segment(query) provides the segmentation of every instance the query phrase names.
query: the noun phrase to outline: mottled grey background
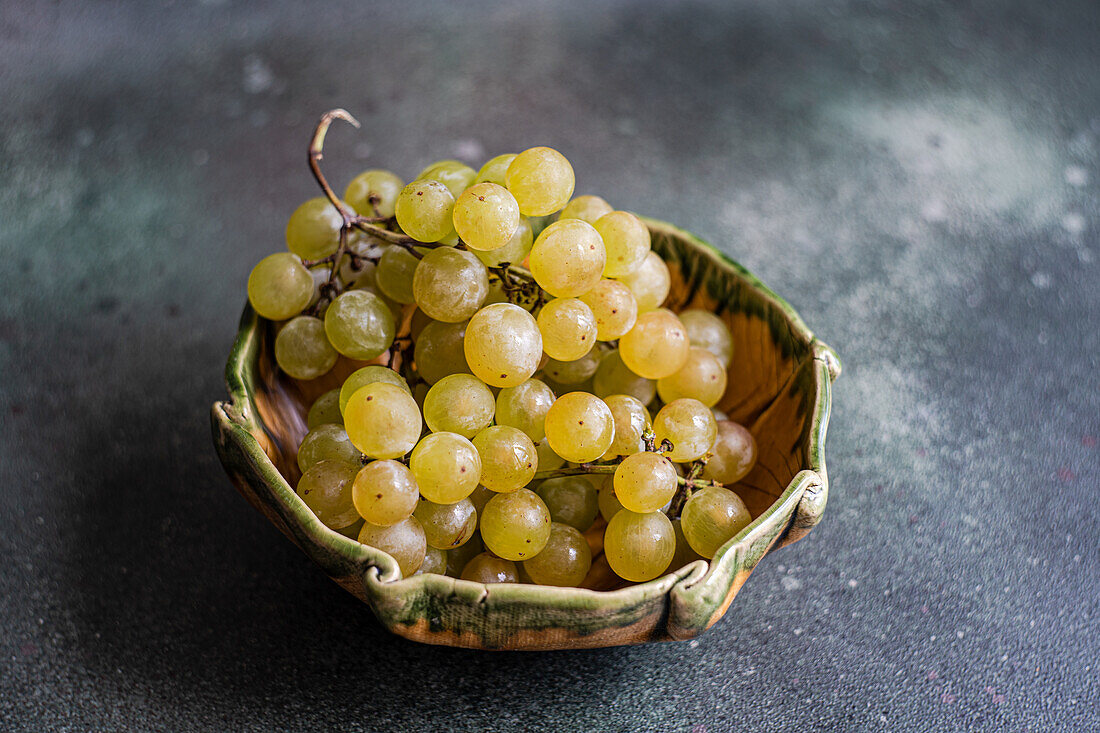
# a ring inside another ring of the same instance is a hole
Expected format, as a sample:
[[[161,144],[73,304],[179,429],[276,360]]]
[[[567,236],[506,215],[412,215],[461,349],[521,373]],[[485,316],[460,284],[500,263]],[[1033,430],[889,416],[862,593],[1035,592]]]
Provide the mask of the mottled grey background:
[[[0,728],[131,729],[736,730],[1100,730],[1100,643],[1100,363],[1100,7],[1094,2],[625,2],[309,4],[302,2],[4,2],[0,15]],[[235,494],[210,447],[207,407],[223,395],[222,372],[252,263],[281,246],[285,217],[313,190],[304,159],[314,116],[337,104],[360,116],[365,129],[338,128],[329,136],[329,172],[341,182],[365,166],[388,166],[408,177],[437,157],[481,158],[542,143],[560,148],[575,164],[579,190],[694,230],[732,254],[788,299],[845,360],[827,446],[833,493],[824,522],[803,542],[766,558],[722,622],[695,642],[570,653],[493,654],[420,646],[392,637]]]

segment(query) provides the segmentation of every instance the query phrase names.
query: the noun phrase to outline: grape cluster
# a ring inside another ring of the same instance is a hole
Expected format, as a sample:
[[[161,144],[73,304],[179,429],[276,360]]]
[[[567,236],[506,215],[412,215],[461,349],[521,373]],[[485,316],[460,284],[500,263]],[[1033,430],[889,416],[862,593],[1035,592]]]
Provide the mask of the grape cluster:
[[[342,197],[312,198],[293,212],[286,229],[288,251],[270,255],[254,266],[247,285],[254,311],[279,324],[273,349],[278,366],[290,377],[308,381],[330,372],[341,356],[365,364],[311,406],[297,458],[302,474],[296,492],[326,527],[391,554],[404,574],[437,573],[483,582],[526,582],[562,586],[581,586],[601,545],[611,570],[626,581],[642,582],[714,553],[752,520],[742,500],[728,487],[746,476],[756,461],[753,435],[718,411],[733,353],[728,326],[714,314],[694,309],[677,314],[661,307],[671,289],[669,267],[650,248],[650,232],[641,220],[595,196],[573,197],[574,169],[557,150],[541,147],[490,159],[479,171],[451,159],[433,163],[408,184],[389,171],[369,170],[353,179]]]

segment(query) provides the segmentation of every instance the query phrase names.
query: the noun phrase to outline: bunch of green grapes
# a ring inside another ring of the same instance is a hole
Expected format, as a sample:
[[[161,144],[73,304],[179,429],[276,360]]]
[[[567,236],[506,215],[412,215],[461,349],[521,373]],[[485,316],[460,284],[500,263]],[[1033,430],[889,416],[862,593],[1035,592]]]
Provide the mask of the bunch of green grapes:
[[[526,582],[562,586],[582,586],[593,564],[592,547],[602,547],[611,570],[629,583],[650,580],[700,558],[708,559],[752,520],[733,487],[754,469],[757,446],[750,431],[720,414],[735,344],[726,321],[708,311],[664,309],[672,280],[667,264],[651,249],[650,232],[640,218],[591,195],[574,197],[574,168],[556,149],[539,147],[492,158],[477,170],[453,159],[434,162],[407,183],[389,170],[367,170],[351,181],[342,199],[316,198],[301,204],[286,226],[287,252],[270,255],[254,267],[247,287],[253,310],[275,324],[274,354],[281,371],[295,380],[326,380],[330,388],[310,406],[298,454],[298,494],[323,526],[392,556],[403,576],[432,572],[480,582]],[[342,381],[330,376],[341,357],[355,366]]]

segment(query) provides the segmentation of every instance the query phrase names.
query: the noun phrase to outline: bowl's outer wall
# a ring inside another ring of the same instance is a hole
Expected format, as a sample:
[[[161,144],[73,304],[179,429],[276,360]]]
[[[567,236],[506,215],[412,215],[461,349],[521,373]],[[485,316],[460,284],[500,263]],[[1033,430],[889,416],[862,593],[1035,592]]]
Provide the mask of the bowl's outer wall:
[[[216,446],[225,469],[242,495],[344,588],[369,604],[382,623],[397,634],[429,643],[488,649],[554,649],[595,647],[694,637],[719,620],[758,562],[773,547],[799,540],[821,519],[829,493],[823,450],[831,400],[831,384],[841,369],[836,353],[815,339],[792,308],[739,265],[693,236],[662,222],[648,220],[655,250],[668,262],[674,278],[668,306],[674,310],[692,307],[715,311],[729,323],[736,346],[727,393],[718,407],[754,432],[760,453],[757,467],[737,487],[756,520],[726,544],[709,564],[697,562],[655,580],[610,591],[553,588],[515,584],[487,585],[435,575],[419,575],[403,580],[393,558],[324,527],[298,497],[280,471],[294,476],[292,443],[278,423],[301,418],[275,403],[266,324],[247,307],[226,370],[230,401],[212,406],[212,424]]]

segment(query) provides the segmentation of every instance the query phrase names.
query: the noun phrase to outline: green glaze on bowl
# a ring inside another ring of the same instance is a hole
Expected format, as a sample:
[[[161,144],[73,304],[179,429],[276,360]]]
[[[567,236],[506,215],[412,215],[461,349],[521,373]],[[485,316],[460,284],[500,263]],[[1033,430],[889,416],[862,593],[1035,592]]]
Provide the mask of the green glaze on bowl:
[[[330,375],[308,382],[290,380],[275,367],[272,352],[274,326],[246,307],[227,366],[228,401],[213,404],[212,424],[215,443],[224,467],[242,495],[344,588],[368,604],[382,623],[393,632],[417,641],[474,648],[526,650],[598,647],[694,637],[719,620],[757,564],[770,549],[802,539],[822,517],[829,488],[823,451],[831,401],[831,385],[841,371],[837,354],[813,336],[793,309],[741,266],[697,238],[666,223],[646,219],[653,236],[653,249],[671,265],[672,289],[666,306],[675,311],[697,307],[717,313],[729,324],[735,346],[726,395],[717,407],[752,431],[760,451],[756,468],[736,487],[755,520],[728,542],[709,563],[697,561],[644,584],[627,584],[614,577],[600,553],[582,589],[517,584],[484,584],[431,574],[403,579],[392,557],[326,528],[297,496],[291,485],[297,482],[296,448],[306,430],[304,415],[310,403],[361,364],[342,359]]]

